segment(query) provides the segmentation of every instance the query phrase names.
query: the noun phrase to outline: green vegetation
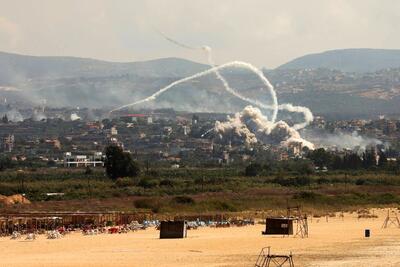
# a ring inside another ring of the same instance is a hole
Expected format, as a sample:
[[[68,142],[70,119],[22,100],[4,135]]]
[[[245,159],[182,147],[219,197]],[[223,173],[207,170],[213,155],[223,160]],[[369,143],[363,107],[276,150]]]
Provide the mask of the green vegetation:
[[[105,150],[106,155],[106,159],[104,163],[107,175],[112,179],[116,179],[122,177],[135,177],[140,173],[140,169],[137,163],[133,159],[130,153],[124,152],[121,147],[117,146],[108,146]]]
[[[273,165],[256,165],[257,174],[249,176],[247,167],[191,168],[172,169],[168,168],[153,168],[134,177],[123,177],[116,179],[110,179],[103,168],[84,169],[64,169],[50,168],[0,171],[0,194],[7,195],[25,193],[28,198],[40,204],[39,208],[49,209],[62,204],[62,208],[81,209],[83,204],[95,208],[130,210],[144,209],[159,213],[194,212],[228,212],[250,210],[285,209],[288,200],[293,205],[299,204],[309,209],[336,210],[362,206],[400,204],[400,180],[396,172],[378,168],[373,170],[363,169],[351,171],[334,171],[311,173],[301,170],[311,162],[302,160],[298,161],[279,162]],[[50,196],[45,193],[64,193],[64,195]]]

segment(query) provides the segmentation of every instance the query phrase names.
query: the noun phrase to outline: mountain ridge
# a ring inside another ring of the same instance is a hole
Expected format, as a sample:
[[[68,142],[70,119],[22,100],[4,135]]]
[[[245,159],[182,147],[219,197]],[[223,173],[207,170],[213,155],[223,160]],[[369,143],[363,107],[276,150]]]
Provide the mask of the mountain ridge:
[[[360,73],[377,71],[383,69],[400,67],[400,49],[385,49],[363,48],[350,48],[346,49],[340,49],[330,50],[318,53],[307,54],[294,59],[277,67],[276,69],[314,69],[321,68],[334,69],[346,72],[355,72]]]
[[[145,61],[127,62],[113,62],[89,58],[48,56],[33,56],[16,54],[12,53],[0,52],[0,85],[22,83],[29,79],[51,79],[81,77],[90,77],[113,76],[131,74],[140,76],[159,77],[180,77],[183,75],[189,75],[206,69],[207,65],[184,59],[172,57]]]

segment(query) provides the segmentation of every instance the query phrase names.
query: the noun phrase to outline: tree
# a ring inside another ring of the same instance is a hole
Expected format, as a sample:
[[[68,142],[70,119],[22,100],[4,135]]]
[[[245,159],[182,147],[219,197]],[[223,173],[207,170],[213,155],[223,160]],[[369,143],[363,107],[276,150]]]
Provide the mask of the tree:
[[[298,163],[297,164],[296,168],[299,173],[303,175],[309,175],[313,173],[314,171],[314,165],[313,167],[312,163],[306,161],[302,161]]]
[[[260,164],[256,163],[252,163],[248,165],[245,170],[245,175],[248,176],[255,176],[259,175],[260,171],[261,173],[262,167]]]
[[[381,168],[386,166],[388,161],[386,156],[385,153],[381,152],[379,154],[378,166],[381,167]]]
[[[344,163],[341,157],[337,155],[334,155],[332,161],[331,168],[335,170],[343,169],[344,167]]]
[[[373,150],[366,150],[363,155],[363,165],[365,169],[368,169],[372,167],[376,166],[376,162],[375,153]]]
[[[319,148],[308,153],[307,158],[308,158],[313,161],[313,162],[316,166],[320,168],[329,166],[331,162],[332,156],[332,155],[323,148]]]
[[[343,160],[343,165],[344,169],[349,169],[353,170],[356,169],[360,169],[363,165],[363,161],[356,153],[352,153],[345,156]]]
[[[7,124],[9,121],[6,113],[2,118],[2,123]]]
[[[105,166],[107,175],[114,180],[121,177],[134,177],[139,175],[140,169],[137,163],[132,158],[131,154],[123,151],[120,147],[113,145],[106,147],[105,154],[106,154],[106,158],[104,166]]]
[[[9,168],[13,168],[13,164],[14,165],[10,157],[1,157],[0,160],[0,171],[2,171]]]

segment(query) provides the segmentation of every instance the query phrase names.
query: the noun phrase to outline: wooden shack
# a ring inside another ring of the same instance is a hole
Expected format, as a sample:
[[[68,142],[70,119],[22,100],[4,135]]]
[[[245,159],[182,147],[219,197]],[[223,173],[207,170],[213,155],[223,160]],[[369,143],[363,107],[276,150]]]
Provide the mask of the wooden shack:
[[[187,222],[185,221],[161,221],[160,228],[160,239],[181,238],[186,238],[187,236]]]
[[[267,218],[266,219],[266,227],[265,231],[262,232],[263,235],[292,235],[293,233],[293,222],[294,218],[280,217],[277,218],[273,217],[269,217]]]

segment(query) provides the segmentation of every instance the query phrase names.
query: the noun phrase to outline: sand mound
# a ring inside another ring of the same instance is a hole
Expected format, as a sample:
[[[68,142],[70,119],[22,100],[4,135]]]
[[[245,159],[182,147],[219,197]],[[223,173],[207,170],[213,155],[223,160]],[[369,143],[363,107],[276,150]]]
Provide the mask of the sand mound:
[[[24,204],[30,204],[31,202],[26,198],[23,195],[19,194],[14,194],[16,195],[8,196],[9,197],[1,195],[0,196],[0,203],[4,204],[5,205]]]

